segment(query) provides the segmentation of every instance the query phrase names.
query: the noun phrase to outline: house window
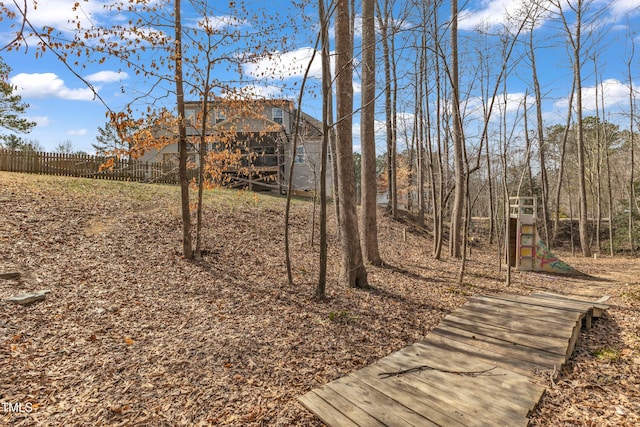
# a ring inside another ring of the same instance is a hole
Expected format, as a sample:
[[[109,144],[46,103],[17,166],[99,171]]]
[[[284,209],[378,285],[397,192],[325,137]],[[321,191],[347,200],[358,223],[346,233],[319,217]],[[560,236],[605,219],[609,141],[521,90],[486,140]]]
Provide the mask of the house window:
[[[162,158],[162,162],[167,163],[173,163],[177,165],[179,162],[179,153],[163,153]],[[187,163],[190,164],[196,163],[197,159],[196,154],[189,154],[187,159]]]
[[[283,125],[284,123],[284,113],[282,109],[278,108],[273,108],[272,113],[273,121],[279,124]]]
[[[179,159],[178,158],[178,154],[176,153],[164,153],[162,157],[162,161],[165,163],[175,163],[177,164]]]
[[[185,110],[185,123],[186,125],[195,126],[196,120],[196,111],[192,109],[189,109]]]
[[[296,150],[296,157],[295,155],[294,163],[298,164],[305,163],[305,150],[304,146],[298,146]]]
[[[223,111],[222,111],[219,110],[215,112],[216,121],[215,122],[216,124],[226,120],[226,117]]]

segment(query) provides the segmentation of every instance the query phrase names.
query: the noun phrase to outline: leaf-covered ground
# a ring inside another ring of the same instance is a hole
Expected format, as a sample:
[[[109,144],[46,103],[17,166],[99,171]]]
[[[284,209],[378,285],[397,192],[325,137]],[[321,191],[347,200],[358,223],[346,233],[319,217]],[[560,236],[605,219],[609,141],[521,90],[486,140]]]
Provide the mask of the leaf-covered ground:
[[[320,303],[313,298],[317,267],[317,234],[313,234],[312,203],[298,202],[292,206],[292,246],[295,286],[287,285],[283,253],[283,198],[242,192],[218,191],[207,194],[204,234],[206,254],[201,262],[186,262],[180,255],[181,242],[178,191],[175,187],[0,173],[0,271],[20,271],[20,278],[0,280],[0,298],[41,289],[52,290],[45,301],[26,307],[0,302],[0,403],[21,403],[22,413],[0,409],[0,425],[151,425],[318,426],[322,424],[295,399],[307,391],[364,366],[424,337],[443,317],[475,294],[502,291],[525,293],[539,290],[595,297],[611,295],[611,310],[581,337],[571,362],[556,378],[544,380],[549,387],[531,421],[534,426],[631,426],[640,424],[640,261],[620,258],[581,259],[563,253],[565,260],[583,271],[609,280],[597,281],[514,272],[511,286],[506,288],[495,247],[482,242],[472,250],[463,286],[455,284],[459,263],[452,259],[433,260],[430,239],[426,234],[402,222],[380,218],[381,250],[386,267],[368,267],[371,290],[351,290],[336,283],[340,258],[335,233],[330,236],[328,300]]]

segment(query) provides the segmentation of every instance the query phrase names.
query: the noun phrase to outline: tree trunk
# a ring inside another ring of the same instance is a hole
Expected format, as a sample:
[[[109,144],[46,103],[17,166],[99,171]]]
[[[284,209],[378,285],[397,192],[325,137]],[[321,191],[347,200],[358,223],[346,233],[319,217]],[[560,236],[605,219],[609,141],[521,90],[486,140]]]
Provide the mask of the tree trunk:
[[[506,286],[510,286],[511,282],[511,265],[512,263],[510,245],[511,238],[510,233],[511,233],[510,220],[510,202],[509,198],[510,196],[508,186],[508,173],[507,150],[507,138],[505,134],[501,139],[503,146],[501,156],[502,170],[503,207],[504,217],[504,259],[506,259],[506,273],[505,282]]]
[[[375,88],[376,84],[375,69],[375,0],[362,0],[362,63],[361,124],[361,218],[362,226],[361,230],[362,250],[364,259],[375,265],[382,264],[378,246],[377,217],[377,189],[375,133]]]
[[[310,70],[316,54],[320,35],[319,35],[314,48],[312,56],[306,68],[298,95],[297,106],[294,117],[294,123],[293,140],[291,152],[290,168],[288,176],[287,195],[285,210],[284,239],[285,251],[285,259],[287,270],[288,285],[292,286],[294,284],[290,257],[289,232],[289,222],[293,179],[295,163],[295,159],[297,150],[297,144],[300,137],[300,128],[302,101],[306,84]],[[315,183],[315,175],[314,180]],[[314,216],[315,219],[315,211]]]
[[[426,53],[424,47],[426,40],[423,35],[423,47],[420,51],[420,58],[417,70],[416,83],[416,97],[415,101],[416,107],[416,121],[417,153],[417,173],[418,211],[417,221],[420,226],[424,226],[425,216],[425,210],[424,189],[425,183],[424,174],[425,170],[424,159],[425,123],[423,103],[424,93],[423,94],[426,69]]]
[[[600,236],[601,232],[602,212],[602,159],[603,135],[605,125],[604,120],[600,120],[599,95],[599,87],[597,63],[594,56],[595,93],[596,125],[597,123],[596,132],[597,158],[596,195],[596,207],[595,230],[596,252],[598,255],[601,251],[601,245]]]
[[[629,131],[630,155],[629,194],[628,205],[628,236],[630,249],[632,256],[635,256],[634,221],[633,214],[636,200],[635,193],[635,177],[634,173],[635,163],[635,138],[634,131],[635,113],[634,115],[635,104],[633,84],[632,73],[632,64],[635,48],[635,44],[632,40],[632,50],[630,58],[627,64],[627,68],[629,83],[629,89],[630,127]]]
[[[553,235],[552,242],[556,241],[559,233],[560,207],[561,192],[563,181],[564,167],[566,152],[566,146],[569,134],[572,115],[573,96],[575,91],[575,81],[574,81],[570,92],[567,113],[567,117],[563,134],[559,164],[558,175],[555,190],[555,209],[554,216]]]
[[[450,255],[456,258],[461,258],[461,249],[462,219],[464,207],[465,188],[464,169],[464,162],[462,128],[460,106],[458,66],[458,45],[457,41],[458,17],[458,9],[457,0],[451,0],[451,7],[451,77],[452,103],[453,138],[455,179],[454,200],[451,215],[450,238]]]
[[[195,259],[201,260],[202,256],[202,249],[203,241],[202,234],[203,212],[203,198],[205,183],[205,168],[207,153],[207,140],[209,108],[209,96],[212,62],[209,56],[209,52],[207,52],[207,63],[205,73],[203,97],[202,101],[200,130],[199,141],[199,158],[198,181],[197,209],[196,218],[196,234]]]
[[[448,185],[448,176],[444,165],[448,165],[448,160],[446,155],[447,147],[446,143],[443,150],[442,122],[443,124],[442,100],[444,97],[441,77],[441,61],[440,54],[435,54],[435,61],[436,104],[436,136],[438,168],[438,183],[437,194],[434,194],[434,234],[433,257],[438,260],[441,259],[443,245],[445,205],[445,185]],[[438,23],[437,18],[438,16],[436,12],[433,17],[433,29],[434,45],[439,46],[440,41]],[[431,164],[433,164],[433,154],[431,154]]]
[[[582,90],[580,64],[579,57],[579,47],[576,51],[576,62],[574,66],[576,85],[576,113],[577,139],[578,169],[579,191],[579,200],[580,204],[579,215],[579,230],[582,252],[585,257],[591,257],[591,250],[589,246],[588,217],[588,210],[586,186],[585,173],[584,144],[584,133],[582,115]],[[576,37],[579,41],[579,36]],[[579,30],[579,23],[577,27]]]
[[[340,202],[340,216],[342,263],[342,279],[349,287],[364,288],[368,287],[366,270],[363,261],[358,230],[355,193],[355,177],[352,141],[353,87],[353,54],[349,4],[348,0],[338,0],[336,4],[335,37],[336,42],[335,65],[336,69],[337,119],[337,149],[338,183]]]
[[[191,221],[189,197],[189,186],[187,170],[188,151],[185,118],[185,110],[184,97],[183,78],[182,32],[181,27],[180,0],[175,0],[175,74],[176,92],[178,116],[178,140],[179,162],[179,175],[181,195],[181,202],[183,241],[183,255],[185,259],[193,259],[193,252],[191,230]]]
[[[319,0],[319,19],[321,26],[321,31],[320,35],[322,54],[322,121],[323,131],[322,138],[320,180],[320,237],[319,273],[316,291],[316,298],[321,300],[325,299],[326,291],[327,263],[327,195],[326,180],[328,161],[327,155],[329,146],[330,128],[329,106],[331,86],[331,75],[329,57],[329,38],[328,34],[329,22],[326,15],[324,0]]]
[[[613,218],[613,194],[611,176],[611,167],[609,155],[610,148],[609,145],[608,137],[606,133],[606,126],[605,128],[604,141],[605,159],[605,163],[607,171],[607,186],[608,208],[608,213],[609,219],[608,223],[609,227],[609,248],[610,256],[613,257],[614,255],[614,243]],[[603,116],[604,118],[604,98],[603,101]]]
[[[542,223],[545,242],[548,248],[550,246],[549,237],[549,186],[546,163],[546,149],[544,133],[544,129],[542,107],[542,98],[539,80],[537,71],[536,56],[533,41],[533,29],[531,27],[529,43],[529,57],[531,61],[531,67],[534,92],[536,103],[537,133],[539,162],[540,172],[541,196]]]
[[[397,197],[396,174],[396,149],[394,141],[394,130],[392,117],[394,116],[392,93],[392,89],[394,82],[392,79],[392,54],[390,42],[391,35],[389,29],[390,22],[389,1],[385,0],[384,5],[384,14],[382,13],[378,2],[375,3],[378,10],[378,18],[383,49],[384,72],[385,78],[385,113],[386,119],[385,123],[386,127],[387,186],[388,210],[394,218],[397,217]]]

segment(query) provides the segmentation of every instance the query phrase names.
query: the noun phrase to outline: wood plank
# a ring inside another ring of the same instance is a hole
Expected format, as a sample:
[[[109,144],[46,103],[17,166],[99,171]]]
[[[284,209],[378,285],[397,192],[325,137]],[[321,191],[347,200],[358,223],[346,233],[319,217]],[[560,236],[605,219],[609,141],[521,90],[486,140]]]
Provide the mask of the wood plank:
[[[567,311],[573,311],[580,314],[580,318],[585,320],[587,328],[591,327],[593,307],[583,303],[577,303],[569,301],[562,301],[538,297],[506,294],[498,294],[495,298],[514,300],[534,306],[541,306],[561,308]]]
[[[485,425],[526,426],[528,421],[527,416],[529,410],[506,400],[494,399],[486,393],[480,383],[496,381],[495,377],[488,376],[471,378],[453,374],[448,374],[435,370],[426,370],[421,372],[406,374],[402,376],[405,381],[411,381],[415,387],[425,391],[435,393],[445,401],[447,408],[455,408],[471,419],[479,421]],[[412,359],[410,354],[405,354],[401,351],[394,354],[394,357],[379,361],[382,366],[386,365],[390,371],[405,369],[408,367],[417,366],[421,363],[421,359]]]
[[[570,336],[578,321],[566,322],[561,324],[542,320],[529,319],[522,315],[489,307],[473,307],[463,306],[454,312],[459,317],[469,320],[493,325],[508,330],[513,330],[524,333],[533,334],[539,334],[543,336],[561,338]]]
[[[342,396],[343,395],[338,394],[329,386],[331,382],[315,390],[316,394],[328,404],[329,404],[333,411],[337,412],[351,420],[355,424],[360,426],[369,425],[379,427],[386,425],[358,406],[353,404]]]
[[[493,297],[506,300],[519,302],[536,306],[556,308],[584,313],[590,310],[593,306],[587,303],[572,301],[562,301],[545,298],[538,296],[515,295],[515,294],[500,293],[492,296]]]
[[[298,398],[301,404],[312,412],[326,424],[331,426],[360,427],[348,417],[328,403],[316,392],[319,390],[313,390]]]
[[[518,407],[520,412],[527,413],[533,409],[541,392],[541,386],[534,384],[525,376],[503,369],[495,364],[464,356],[450,350],[444,350],[438,346],[421,343],[415,343],[381,360],[387,364],[406,365],[400,370],[420,366],[428,366],[434,369],[424,371],[423,375],[432,374],[440,378],[450,385],[454,384],[463,388],[476,385],[480,387],[483,396],[489,396],[493,399],[509,402],[513,405]],[[460,373],[469,372],[484,373],[473,376],[467,376],[450,372],[456,372]]]
[[[397,401],[388,396],[384,391],[380,391],[361,381],[356,375],[350,375],[327,384],[327,389],[331,390],[349,402],[352,406],[356,406],[386,426],[395,427],[393,426],[401,427],[410,426],[419,427],[423,426],[428,427],[437,427],[438,425]],[[361,425],[367,426],[370,424],[362,424]]]
[[[479,427],[483,425],[473,419],[469,419],[455,408],[448,407],[446,401],[442,399],[440,393],[435,393],[431,390],[417,389],[413,381],[398,377],[394,377],[383,379],[379,378],[380,373],[388,372],[391,368],[379,361],[354,373],[359,380],[378,390],[382,391],[391,398],[421,414],[434,424],[444,426],[460,427],[467,426]]]
[[[527,317],[531,318],[547,320],[552,319],[557,322],[562,323],[568,319],[571,320],[584,313],[582,310],[578,311],[554,307],[548,307],[537,305],[533,305],[520,302],[496,298],[489,296],[480,295],[470,299],[469,303],[473,304],[484,303],[489,303],[492,307],[509,308],[513,310],[520,310],[526,313]]]
[[[514,358],[518,360],[532,362],[540,367],[540,369],[559,369],[566,361],[564,356],[555,355],[526,347],[521,346],[515,343],[497,339],[485,335],[477,334],[460,329],[441,324],[431,332],[464,342],[471,345],[487,349],[493,352]]]
[[[572,296],[561,295],[544,292],[536,292],[531,295],[533,296],[547,298],[555,300],[566,301],[575,301],[592,305],[593,317],[599,318],[610,306],[599,300],[597,301],[591,301],[586,299],[580,298],[576,298]]]
[[[563,364],[567,362],[573,351],[574,346],[580,332],[581,324],[580,320],[574,323],[574,327],[570,329],[565,327],[550,334],[544,334],[537,332],[539,337],[535,337],[536,330],[532,332],[532,325],[521,324],[513,322],[510,329],[503,329],[504,333],[500,333],[500,328],[490,324],[486,324],[476,316],[471,316],[463,311],[459,313],[457,312],[463,323],[457,325],[453,317],[451,322],[448,315],[440,324],[446,326],[451,326],[471,332],[480,336],[495,338],[525,347],[552,354],[561,355],[563,358]],[[529,334],[534,337],[530,340],[524,338]],[[559,344],[557,351],[553,351],[553,346]],[[545,330],[555,326],[550,324],[543,329]],[[541,344],[542,340],[548,340],[546,344]]]
[[[4,272],[0,272],[0,279],[7,280],[17,279],[21,277],[21,273],[17,271],[8,271]]]
[[[546,372],[559,369],[568,359],[578,339],[583,318],[589,321],[597,303],[551,294],[525,296],[503,293],[496,295],[472,297],[467,303],[450,314],[421,342],[406,347],[369,366],[308,393],[299,399],[301,403],[314,412],[329,426],[349,426],[435,426],[478,427],[488,425],[526,426],[530,415],[543,394]],[[398,372],[412,368],[416,370],[389,377],[380,377],[381,373]]]
[[[571,295],[558,294],[549,292],[539,291],[531,294],[531,296],[542,297],[563,301],[576,302],[599,307],[604,310],[609,309],[609,304],[606,304],[602,299],[595,300],[591,300],[578,295],[578,297]],[[611,297],[606,296],[602,298],[607,299]]]
[[[466,331],[477,333],[512,342],[523,346],[545,351],[551,353],[565,356],[570,337],[561,338],[555,337],[549,337],[520,332],[516,330],[507,330],[488,324],[471,321],[453,314],[446,317],[441,324],[448,324],[458,328],[468,330]]]
[[[536,380],[540,378],[534,372],[541,369],[540,365],[527,360],[519,360],[503,354],[497,353],[488,349],[470,345],[463,341],[458,341],[450,338],[444,335],[434,334],[428,334],[422,342],[426,345],[434,345],[461,355],[491,364],[497,365],[504,369],[527,377]]]

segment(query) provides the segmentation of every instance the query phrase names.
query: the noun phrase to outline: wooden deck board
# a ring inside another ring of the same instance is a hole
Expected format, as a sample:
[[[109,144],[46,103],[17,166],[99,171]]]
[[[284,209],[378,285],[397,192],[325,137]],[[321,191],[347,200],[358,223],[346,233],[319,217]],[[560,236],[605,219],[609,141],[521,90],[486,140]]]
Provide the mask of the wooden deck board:
[[[501,293],[494,295],[495,298],[522,303],[534,306],[546,307],[551,308],[556,308],[569,311],[587,312],[593,308],[594,303],[587,303],[576,300],[572,300],[568,299],[562,300],[540,296],[516,295],[514,294]]]
[[[480,347],[469,345],[464,342],[453,340],[437,334],[429,334],[423,342],[427,345],[440,347],[448,351],[452,354],[461,354],[468,358],[472,358],[496,365],[502,368],[526,377],[535,377],[534,371],[540,369],[539,365],[527,360],[527,361],[518,360],[503,354],[498,354],[486,349]]]
[[[570,301],[586,303],[592,306],[592,313],[593,317],[597,318],[601,317],[604,312],[609,308],[608,304],[598,301],[594,302],[581,298],[576,298],[568,296],[548,293],[544,292],[537,292],[532,294],[532,296],[556,300],[564,301],[568,300]],[[608,299],[610,297],[604,297]]]
[[[583,319],[590,319],[596,303],[568,299],[562,296],[547,295],[529,296],[500,294],[470,298],[468,303],[447,316],[423,341],[406,347],[362,369],[309,392],[300,398],[300,402],[330,426],[476,426],[493,425],[526,426],[530,415],[544,392],[539,372],[557,370],[567,361],[578,338]],[[606,304],[600,304],[598,309],[606,309]]]
[[[364,413],[372,423],[364,424],[354,417],[356,421],[349,418],[349,412],[351,405],[343,401],[344,405],[339,405],[335,408],[322,397],[327,393],[322,389],[313,390],[298,398],[301,403],[308,409],[314,413],[325,423],[330,426],[358,427],[363,425],[384,426],[373,418]]]
[[[486,425],[518,425],[525,419],[530,409],[520,402],[509,399],[506,393],[500,391],[500,382],[503,376],[508,375],[505,371],[498,369],[494,366],[487,365],[482,368],[462,372],[486,372],[473,376],[449,372],[444,372],[438,369],[429,369],[403,375],[408,380],[427,391],[441,395],[448,402],[446,407],[455,408],[471,418],[480,421]],[[432,352],[416,352],[415,348],[405,348],[391,356],[380,361],[388,366],[390,371],[406,369],[421,366],[434,364],[438,361],[431,359]],[[499,393],[502,398],[496,398],[489,390]]]
[[[431,354],[434,367],[445,370],[464,372],[480,371],[491,369],[486,375],[498,380],[494,383],[485,384],[485,392],[500,398],[504,398],[517,403],[529,411],[533,410],[532,399],[537,401],[543,391],[543,387],[529,378],[513,371],[510,366],[502,367],[495,363],[492,357],[485,358],[481,357],[471,357],[460,348],[454,351],[433,340],[428,343],[419,342],[405,348],[406,351],[416,351],[416,355],[426,353]]]
[[[342,397],[353,405],[361,409],[381,423],[386,426],[412,426],[416,427],[425,426],[437,426],[437,424],[431,423],[427,419],[388,396],[385,392],[379,391],[375,388],[363,382],[355,376],[351,375],[329,383],[327,389]]]
[[[452,313],[457,317],[466,319],[478,323],[491,325],[509,331],[514,331],[527,334],[543,336],[553,338],[564,338],[571,333],[578,320],[571,319],[561,324],[546,320],[528,319],[524,315],[510,311],[495,309],[483,309],[479,307],[472,307],[464,306]]]
[[[563,323],[568,319],[577,318],[583,311],[576,312],[558,308],[539,305],[522,304],[521,302],[513,301],[507,299],[484,295],[480,295],[469,299],[468,305],[479,304],[485,305],[489,302],[491,308],[508,309],[515,312],[526,312],[527,318],[538,319],[549,321],[553,321],[557,323]]]
[[[473,420],[468,419],[466,416],[455,408],[448,408],[446,402],[439,394],[429,393],[425,393],[422,388],[416,387],[416,383],[400,376],[381,379],[378,374],[389,372],[389,367],[379,361],[353,374],[362,381],[379,390],[384,390],[385,393],[405,406],[410,407],[417,413],[425,414],[425,418],[435,425],[458,426],[468,426],[473,425]]]
[[[555,355],[519,345],[515,343],[491,337],[492,336],[478,334],[466,331],[463,329],[451,327],[447,325],[441,324],[431,332],[440,335],[478,347],[519,360],[525,360],[530,361],[536,364],[541,368],[559,368],[565,361],[564,356]]]
[[[527,347],[544,351],[555,354],[565,355],[569,340],[565,336],[564,338],[543,336],[538,336],[533,334],[516,331],[511,331],[488,324],[474,322],[455,315],[450,315],[445,318],[442,323],[472,332],[482,334],[489,334],[493,337],[503,340],[505,340]]]

